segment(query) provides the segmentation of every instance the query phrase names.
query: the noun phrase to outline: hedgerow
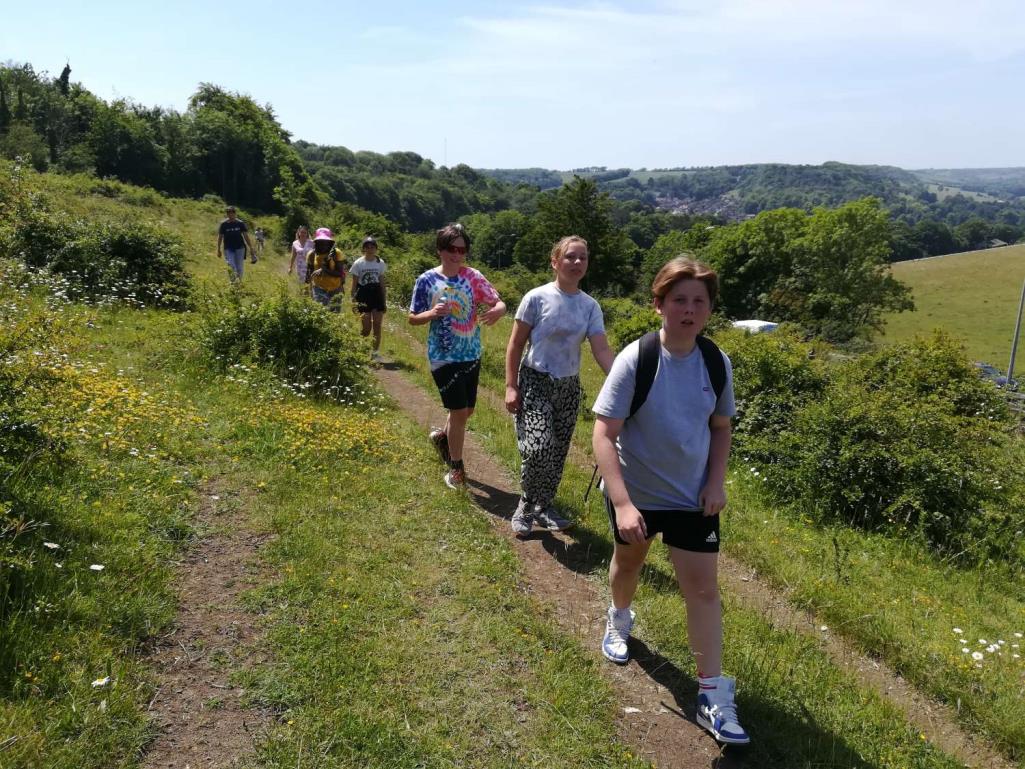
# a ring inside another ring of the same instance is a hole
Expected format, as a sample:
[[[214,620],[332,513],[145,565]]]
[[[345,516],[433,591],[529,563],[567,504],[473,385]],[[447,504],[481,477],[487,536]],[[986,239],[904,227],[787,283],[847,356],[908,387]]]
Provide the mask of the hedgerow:
[[[63,280],[63,294],[69,299],[103,302],[118,301],[131,304],[181,309],[188,303],[189,285],[184,262],[184,250],[179,238],[164,227],[142,221],[124,222],[86,221],[38,209],[19,221],[3,246],[6,255],[19,259],[32,268],[45,270]]]
[[[735,367],[738,410],[737,453],[763,480],[764,486],[777,502],[792,505],[813,518],[919,539],[934,549],[958,559],[1019,558],[1023,555],[1025,478],[1013,456],[1022,449],[1006,404],[994,386],[978,377],[961,348],[946,335],[892,347],[854,359],[826,365],[821,361],[823,351],[786,333],[724,339]]]

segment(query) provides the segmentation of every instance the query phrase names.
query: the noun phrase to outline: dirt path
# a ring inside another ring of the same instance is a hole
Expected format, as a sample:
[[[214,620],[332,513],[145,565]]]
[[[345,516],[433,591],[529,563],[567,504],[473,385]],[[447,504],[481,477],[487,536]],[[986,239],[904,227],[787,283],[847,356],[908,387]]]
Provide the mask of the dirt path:
[[[962,729],[952,708],[921,693],[891,668],[862,654],[838,635],[820,632],[821,621],[790,603],[785,595],[758,579],[754,571],[723,554],[720,558],[720,579],[723,590],[764,615],[774,626],[812,637],[837,666],[851,673],[903,712],[908,722],[936,746],[969,766],[991,769],[1014,769],[1015,765],[987,743]],[[586,648],[594,647],[604,630],[605,598],[593,582],[582,575],[584,562],[591,560],[570,536],[544,534],[522,541],[512,536],[507,522],[516,504],[519,484],[482,448],[471,433],[467,438],[466,458],[473,494],[480,506],[491,513],[497,530],[512,541],[523,563],[528,590],[540,600],[555,606],[565,628],[576,634]],[[619,719],[622,738],[661,768],[708,766],[719,753],[710,737],[693,723],[694,685],[690,678],[634,638],[635,657],[626,667],[606,666],[615,683],[624,711]],[[376,371],[383,387],[421,426],[444,422],[442,406],[390,366]],[[391,323],[387,332],[401,336],[415,349],[423,345],[399,324]],[[499,410],[505,407],[498,396],[482,387],[480,397]],[[570,461],[587,467],[591,460],[576,446],[571,448]],[[714,765],[724,767],[742,765],[725,754]],[[625,708],[636,708],[641,712],[626,714]],[[488,486],[476,479],[488,479]]]
[[[266,661],[255,650],[261,631],[258,617],[240,606],[239,594],[255,585],[259,575],[256,553],[267,537],[249,530],[243,500],[217,482],[203,490],[195,523],[201,537],[189,551],[179,567],[179,608],[173,631],[159,639],[150,661],[158,672],[158,689],[148,709],[159,732],[140,764],[146,769],[220,769],[237,765],[252,756],[254,740],[264,732],[271,714],[243,706],[241,689],[229,681],[232,671]]]

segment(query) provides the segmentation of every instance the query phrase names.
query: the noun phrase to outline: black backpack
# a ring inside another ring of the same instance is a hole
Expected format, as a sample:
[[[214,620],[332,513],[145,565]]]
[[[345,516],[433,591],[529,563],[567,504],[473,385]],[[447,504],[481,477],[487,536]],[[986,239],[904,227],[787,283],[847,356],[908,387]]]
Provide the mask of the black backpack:
[[[654,331],[643,335],[639,341],[638,362],[635,374],[635,390],[627,419],[631,418],[645,402],[655,379],[661,355],[661,347],[660,332]],[[700,334],[696,339],[717,400],[721,397],[726,385],[726,369],[721,351],[713,341]],[[595,484],[598,474],[598,467],[595,463],[590,483],[585,491],[584,502],[586,503],[591,489]]]
[[[639,341],[638,363],[635,376],[635,390],[627,419],[633,416],[645,402],[655,378],[660,358],[661,345],[659,331],[653,331],[641,337]],[[700,334],[695,340],[700,350],[717,400],[725,389],[726,379],[725,365],[721,351],[713,341]]]

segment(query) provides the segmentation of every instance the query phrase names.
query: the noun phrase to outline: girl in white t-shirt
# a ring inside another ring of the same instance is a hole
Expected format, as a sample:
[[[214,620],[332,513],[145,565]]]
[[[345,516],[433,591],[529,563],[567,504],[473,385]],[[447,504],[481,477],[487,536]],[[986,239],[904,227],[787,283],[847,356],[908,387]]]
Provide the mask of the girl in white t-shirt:
[[[597,302],[578,288],[588,266],[588,242],[577,236],[566,236],[554,245],[550,257],[556,280],[528,292],[519,304],[506,354],[506,407],[516,418],[517,444],[522,458],[521,473],[522,494],[512,520],[513,531],[519,536],[528,536],[534,523],[540,528],[560,531],[571,527],[571,522],[559,516],[553,505],[576,422],[580,399],[579,373],[582,342],[587,339],[596,362],[608,374],[614,357],[607,343],[601,309]],[[529,340],[529,350],[522,355]]]
[[[308,226],[302,225],[296,230],[296,238],[291,245],[291,256],[288,273],[292,275],[294,271],[300,283],[306,284],[307,280],[307,258],[309,253],[314,250],[314,244],[309,235]]]

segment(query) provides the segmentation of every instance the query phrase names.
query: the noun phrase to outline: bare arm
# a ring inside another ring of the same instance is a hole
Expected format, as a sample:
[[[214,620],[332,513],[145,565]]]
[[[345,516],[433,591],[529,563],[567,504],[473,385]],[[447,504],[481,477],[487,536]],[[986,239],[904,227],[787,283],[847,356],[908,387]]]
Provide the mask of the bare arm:
[[[491,305],[489,310],[481,316],[481,321],[486,325],[490,326],[497,322],[506,312],[506,306],[504,302],[499,299],[495,304]]]
[[[217,253],[219,257],[222,256],[223,234],[219,232],[217,242]]]
[[[731,447],[732,433],[731,418],[726,416],[713,415],[709,421],[711,431],[708,466],[708,478],[699,498],[705,516],[715,515],[725,507],[726,499],[724,485],[728,459]]]
[[[592,446],[604,484],[606,493],[616,512],[616,522],[622,539],[631,544],[639,544],[648,538],[643,518],[631,501],[622,476],[618,452],[615,445],[625,420],[596,415],[592,438]]]
[[[429,323],[433,320],[443,317],[449,314],[449,305],[445,302],[438,302],[429,310],[419,313],[410,312],[408,315],[408,321],[410,325],[423,325]]]
[[[603,333],[592,336],[589,340],[591,351],[594,358],[605,374],[608,374],[610,370],[615,357],[608,344],[606,335]]]
[[[522,404],[518,388],[518,371],[523,351],[530,334],[532,327],[524,321],[516,319],[507,346],[505,362],[505,377],[506,389],[505,404],[508,411],[514,414],[518,412]]]

